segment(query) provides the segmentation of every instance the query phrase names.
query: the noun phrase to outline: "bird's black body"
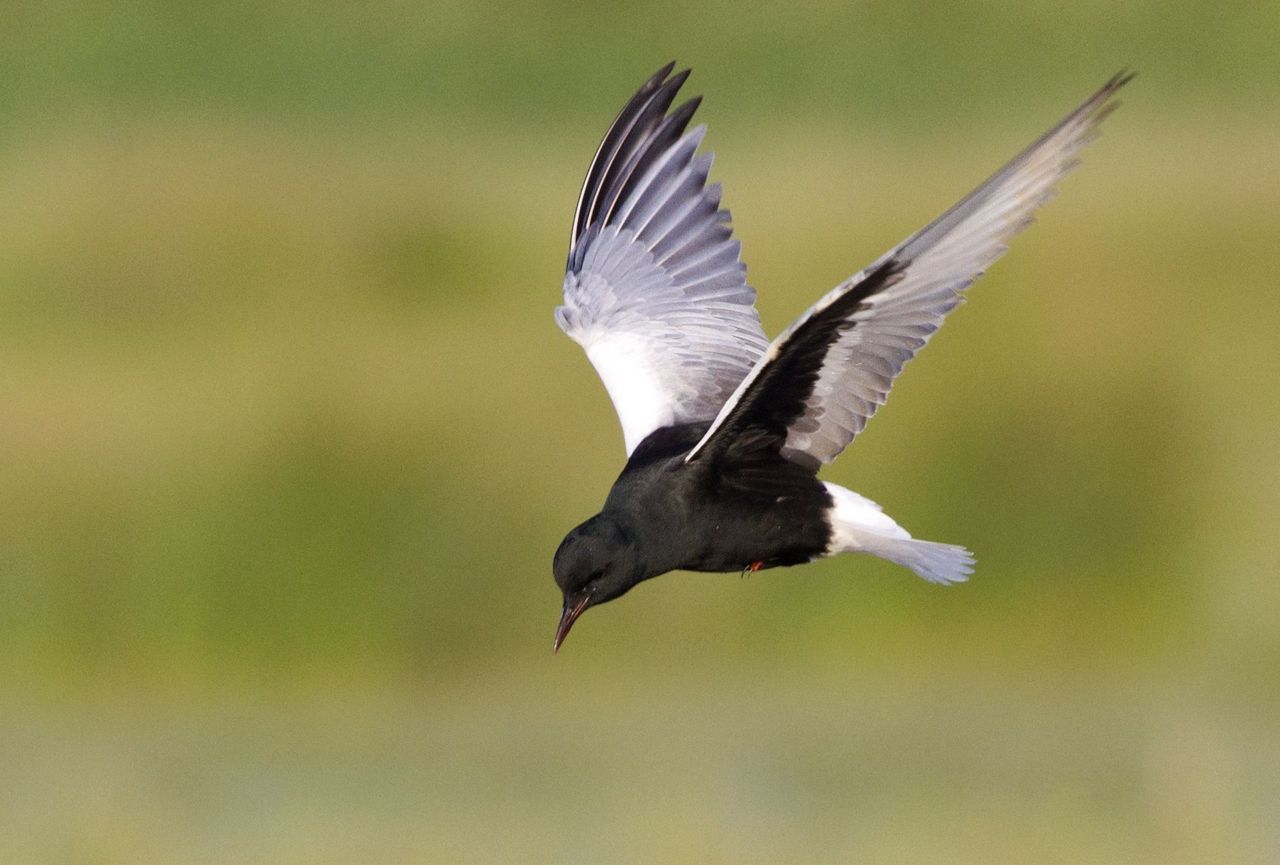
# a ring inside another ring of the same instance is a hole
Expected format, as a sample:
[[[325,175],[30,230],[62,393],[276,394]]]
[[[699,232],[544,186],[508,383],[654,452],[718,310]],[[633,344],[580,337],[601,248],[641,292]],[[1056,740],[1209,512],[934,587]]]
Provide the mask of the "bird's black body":
[[[1078,160],[1077,155],[1115,105],[1111,97],[1131,76],[1119,75],[948,211],[821,298],[771,344],[764,335],[718,184],[707,184],[711,155],[696,153],[706,128],[686,130],[700,100],[670,108],[687,75],[668,64],[642,85],[610,126],[587,173],[573,223],[558,325],[587,351],[619,413],[629,458],[599,513],[569,532],[556,553],[552,570],[565,600],[555,642],[557,648],[583,610],[618,597],[642,581],[672,570],[727,572],[793,565],[842,552],[868,553],[896,563],[935,583],[961,582],[972,572],[973,556],[962,547],[915,539],[869,499],[818,479],[817,470],[847,447],[883,403],[902,368],[928,341],[968,288],[1000,255]]]
[[[686,455],[707,430],[709,423],[694,423],[662,428],[649,435],[634,452],[611,490],[600,513],[568,533],[557,552],[553,567],[557,582],[568,599],[590,591],[593,605],[617,597],[639,582],[672,570],[727,572],[801,564],[821,555],[829,545],[831,531],[824,517],[833,500],[813,472],[774,453],[762,453],[750,461],[699,459],[685,462]]]
[[[616,598],[641,581],[675,569],[718,573],[803,564],[831,550],[832,530],[828,515],[835,502],[816,474],[820,461],[782,452],[791,428],[803,414],[829,347],[840,336],[848,312],[899,277],[898,261],[891,257],[867,274],[858,286],[815,314],[791,336],[788,352],[754,378],[709,439],[702,441],[713,423],[698,422],[658,428],[635,448],[599,514],[569,533],[556,554],[552,570],[565,597],[564,614],[571,626],[577,604],[594,605]]]

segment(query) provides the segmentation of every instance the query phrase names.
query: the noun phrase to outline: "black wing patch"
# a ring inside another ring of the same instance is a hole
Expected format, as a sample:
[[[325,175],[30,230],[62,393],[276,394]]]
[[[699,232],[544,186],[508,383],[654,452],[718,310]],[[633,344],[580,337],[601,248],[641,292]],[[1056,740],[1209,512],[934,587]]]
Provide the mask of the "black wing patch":
[[[576,272],[581,268],[589,231],[609,225],[619,203],[626,201],[646,172],[681,136],[700,103],[702,97],[695,97],[667,115],[668,110],[690,73],[687,69],[668,78],[675,64],[669,63],[649,78],[625,106],[611,125],[594,158],[583,185],[574,219],[567,265],[568,272]]]
[[[827,307],[815,313],[795,330],[781,347],[779,354],[768,361],[742,394],[731,412],[697,454],[697,458],[727,457],[732,460],[749,460],[763,452],[778,453],[787,440],[789,428],[807,411],[806,404],[812,394],[828,352],[843,332],[857,325],[850,317],[870,298],[900,281],[908,263],[891,258],[877,265],[853,290],[838,297]]]

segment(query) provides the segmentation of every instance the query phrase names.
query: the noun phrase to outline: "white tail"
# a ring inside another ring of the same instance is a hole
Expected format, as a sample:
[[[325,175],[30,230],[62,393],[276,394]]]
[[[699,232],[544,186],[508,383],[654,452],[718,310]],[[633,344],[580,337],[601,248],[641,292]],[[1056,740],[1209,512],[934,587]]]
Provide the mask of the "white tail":
[[[824,483],[835,503],[828,516],[832,529],[832,538],[827,555],[845,552],[865,552],[909,568],[922,578],[931,582],[945,584],[965,581],[973,571],[974,559],[971,553],[963,547],[913,539],[908,533],[882,511],[879,505],[852,491],[831,483]]]

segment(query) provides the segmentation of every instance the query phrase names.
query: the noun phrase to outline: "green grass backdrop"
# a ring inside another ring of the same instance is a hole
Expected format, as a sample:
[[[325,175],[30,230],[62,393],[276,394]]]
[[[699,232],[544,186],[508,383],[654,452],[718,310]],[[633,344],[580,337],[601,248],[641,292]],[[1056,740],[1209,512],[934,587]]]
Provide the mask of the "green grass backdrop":
[[[0,691],[0,859],[9,862],[1029,863],[1266,863],[1280,853],[1280,570],[1277,566],[1280,282],[1280,7],[1266,4],[834,3],[271,3],[55,3],[15,5],[0,35]],[[553,323],[572,207],[590,156],[613,114],[645,76],[672,57],[696,69],[686,92],[697,93],[767,330],[774,334],[823,292],[940,212],[1124,65],[1140,72],[1079,171],[903,377],[889,405],[826,476],[871,496],[918,536],[969,545],[980,561],[970,584],[943,590],[882,562],[851,557],[752,577],[671,574],[584,618],[558,658],[549,653],[559,606],[549,560],[564,531],[596,510],[622,462],[621,435],[595,372]]]

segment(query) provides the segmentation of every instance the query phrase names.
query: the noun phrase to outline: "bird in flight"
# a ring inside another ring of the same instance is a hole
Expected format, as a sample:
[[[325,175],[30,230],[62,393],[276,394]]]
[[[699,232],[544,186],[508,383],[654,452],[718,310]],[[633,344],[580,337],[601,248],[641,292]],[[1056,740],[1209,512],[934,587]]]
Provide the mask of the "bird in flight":
[[[718,185],[706,185],[713,155],[699,152],[706,126],[686,130],[701,98],[670,108],[690,72],[667,64],[644,83],[611,124],[588,170],[574,217],[558,325],[586,351],[619,414],[628,460],[599,513],[569,532],[554,555],[553,572],[564,599],[553,647],[556,651],[585,609],[616,599],[640,582],[669,571],[735,572],[794,565],[845,552],[869,553],[908,568],[932,583],[965,581],[975,560],[964,547],[915,539],[870,499],[817,477],[818,468],[832,460],[865,428],[906,363],[923,347],[970,286],[1005,251],[1008,241],[1028,225],[1117,103],[1111,97],[1133,76],[1119,74],[951,209],[823,296],[770,343],[763,332]]]

